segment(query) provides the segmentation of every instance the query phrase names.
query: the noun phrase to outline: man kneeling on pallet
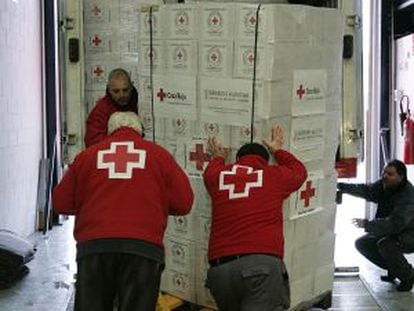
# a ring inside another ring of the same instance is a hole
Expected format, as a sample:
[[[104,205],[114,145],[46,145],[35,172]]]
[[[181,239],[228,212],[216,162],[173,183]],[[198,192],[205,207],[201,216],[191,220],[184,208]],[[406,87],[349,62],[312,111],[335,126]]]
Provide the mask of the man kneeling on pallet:
[[[204,173],[204,182],[212,200],[212,221],[208,254],[210,266],[207,278],[207,285],[215,299],[220,311],[246,310],[251,311],[271,311],[288,309],[290,304],[290,292],[288,276],[283,260],[284,250],[282,202],[293,192],[299,189],[308,176],[305,166],[292,154],[282,149],[283,143],[283,130],[278,126],[274,126],[271,133],[271,139],[262,142],[274,157],[277,164],[269,165],[269,154],[265,147],[257,143],[250,143],[243,146],[238,150],[235,163],[224,164],[229,151],[214,138],[210,139],[208,148],[212,158]]]

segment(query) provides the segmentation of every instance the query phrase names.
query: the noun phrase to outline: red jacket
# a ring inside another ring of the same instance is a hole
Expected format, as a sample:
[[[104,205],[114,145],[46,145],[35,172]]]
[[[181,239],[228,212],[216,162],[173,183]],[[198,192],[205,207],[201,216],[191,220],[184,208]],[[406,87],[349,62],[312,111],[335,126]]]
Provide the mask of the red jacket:
[[[86,131],[84,140],[85,142],[85,146],[88,147],[94,144],[103,140],[108,136],[107,131],[107,124],[110,117],[114,112],[121,111],[130,111],[138,113],[137,108],[137,104],[131,101],[125,106],[119,106],[113,103],[109,95],[107,95],[100,99],[90,113],[87,119],[86,124]]]
[[[307,177],[307,171],[303,164],[289,152],[283,150],[279,150],[274,153],[278,165],[269,165],[262,157],[255,155],[247,155],[242,157],[234,164],[225,165],[223,157],[215,157],[208,165],[204,173],[204,181],[212,200],[212,220],[208,256],[210,260],[230,255],[249,253],[264,253],[273,254],[283,258],[284,254],[283,221],[283,212],[282,208],[283,202],[291,193],[299,189]]]
[[[132,238],[146,241],[162,246],[162,242],[168,215],[183,215],[189,213],[193,202],[193,192],[187,176],[168,152],[161,147],[140,137],[137,132],[129,128],[121,128],[113,133],[110,137],[101,142],[96,144],[80,153],[53,192],[53,204],[56,211],[63,214],[76,215],[75,222],[74,235],[77,242],[106,238]],[[111,147],[120,153],[114,157]],[[117,165],[112,166],[114,158],[118,161]]]

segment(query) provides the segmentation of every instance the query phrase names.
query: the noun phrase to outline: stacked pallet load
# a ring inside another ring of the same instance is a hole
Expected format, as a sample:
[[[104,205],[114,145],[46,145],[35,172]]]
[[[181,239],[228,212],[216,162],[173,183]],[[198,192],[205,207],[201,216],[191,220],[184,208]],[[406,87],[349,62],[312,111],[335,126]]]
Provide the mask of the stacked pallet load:
[[[336,175],[334,165],[338,141],[341,105],[343,16],[339,10],[296,5],[274,4],[221,3],[203,1],[141,8],[139,20],[139,71],[140,114],[143,119],[147,138],[152,139],[169,150],[189,175],[196,195],[196,201],[190,216],[170,217],[165,238],[166,264],[162,279],[162,290],[196,304],[215,308],[214,301],[204,284],[208,268],[207,255],[211,208],[210,201],[202,180],[202,174],[209,160],[206,150],[206,141],[211,136],[215,136],[233,151],[229,160],[234,161],[236,149],[252,139],[259,142],[268,137],[272,124],[280,124],[285,132],[285,148],[304,161],[309,173],[308,181],[284,204],[285,260],[290,276],[293,307],[329,294],[332,290],[334,270],[334,236]]]

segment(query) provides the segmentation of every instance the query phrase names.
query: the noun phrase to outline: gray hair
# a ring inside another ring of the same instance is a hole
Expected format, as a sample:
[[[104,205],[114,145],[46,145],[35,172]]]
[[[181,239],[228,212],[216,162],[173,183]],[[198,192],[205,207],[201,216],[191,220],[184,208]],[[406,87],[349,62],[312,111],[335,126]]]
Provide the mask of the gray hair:
[[[114,112],[110,117],[108,121],[108,135],[110,135],[116,130],[122,127],[129,127],[135,130],[140,134],[142,134],[142,125],[139,117],[136,113],[132,112]]]

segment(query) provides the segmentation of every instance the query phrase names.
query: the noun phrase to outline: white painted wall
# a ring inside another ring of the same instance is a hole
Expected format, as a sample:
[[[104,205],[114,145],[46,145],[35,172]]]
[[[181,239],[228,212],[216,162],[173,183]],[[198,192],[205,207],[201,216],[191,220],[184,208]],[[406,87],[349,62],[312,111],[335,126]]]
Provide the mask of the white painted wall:
[[[42,118],[41,31],[41,22],[40,0],[1,0],[0,5],[0,229],[8,229],[27,236],[35,230],[38,171],[39,161],[42,151]]]

